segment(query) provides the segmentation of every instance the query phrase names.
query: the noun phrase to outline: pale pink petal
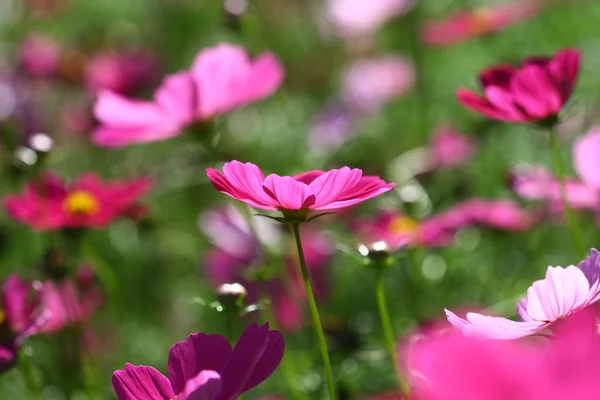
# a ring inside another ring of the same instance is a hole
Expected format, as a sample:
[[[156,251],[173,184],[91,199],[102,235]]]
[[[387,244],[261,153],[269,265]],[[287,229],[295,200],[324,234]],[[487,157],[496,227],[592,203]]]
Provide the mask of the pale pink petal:
[[[176,399],[180,398],[183,400],[217,400],[222,389],[221,376],[215,371],[205,370],[200,372],[197,376],[188,380],[182,393],[176,397]]]
[[[154,102],[131,100],[119,94],[106,90],[102,90],[99,94],[94,107],[94,115],[102,124],[124,128],[132,128],[162,123],[164,116],[163,112],[159,105]]]
[[[267,193],[278,202],[280,207],[287,210],[295,210],[306,209],[312,206],[315,201],[315,196],[309,186],[290,177],[286,176],[282,177],[275,174],[271,174],[265,179],[264,184],[265,193]]]
[[[334,169],[323,174],[310,183],[309,187],[310,187],[316,198],[315,203],[312,207],[317,208],[326,206],[332,202],[338,200],[340,196],[348,190],[354,187],[359,181],[362,175],[362,171],[359,169],[351,169],[347,167],[344,167],[340,169]]]
[[[597,127],[593,129],[585,135],[577,139],[573,146],[574,166],[579,176],[585,184],[600,191],[600,128]]]
[[[283,66],[277,57],[272,52],[266,52],[257,57],[253,62],[251,68],[242,98],[245,103],[249,103],[267,98],[277,91],[284,79],[284,70]]]
[[[526,321],[518,322],[499,317],[487,316],[474,313],[468,313],[466,320],[459,317],[455,314],[448,310],[445,310],[447,316],[450,323],[461,330],[467,336],[489,339],[511,340],[531,335],[541,331],[547,327],[547,323],[539,321]]]
[[[167,76],[158,90],[155,95],[156,102],[161,108],[166,116],[172,121],[176,121],[180,124],[188,124],[193,122],[195,116],[196,96],[195,89],[191,75],[187,72],[181,72],[179,73]]]

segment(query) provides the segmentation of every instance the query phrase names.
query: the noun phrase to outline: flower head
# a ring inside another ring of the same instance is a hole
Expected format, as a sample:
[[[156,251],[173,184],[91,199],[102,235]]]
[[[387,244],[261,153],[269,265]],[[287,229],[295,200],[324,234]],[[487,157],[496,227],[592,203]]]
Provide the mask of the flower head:
[[[306,219],[310,212],[335,210],[351,206],[377,196],[390,190],[395,184],[387,184],[376,176],[362,176],[362,170],[345,167],[328,171],[311,171],[292,177],[272,174],[265,177],[260,169],[255,164],[233,161],[225,164],[222,173],[212,168],[207,168],[207,174],[216,189],[229,196],[257,208],[268,210],[279,210],[283,212],[284,216],[297,219]]]
[[[557,116],[561,109],[571,96],[579,72],[580,56],[580,51],[572,49],[566,49],[558,52],[554,58],[537,57],[525,60],[520,68],[504,64],[485,70],[480,77],[484,92],[483,96],[465,89],[459,89],[457,93],[459,102],[465,107],[480,113],[490,118],[513,123],[539,123],[552,122]]]
[[[536,14],[540,8],[537,0],[518,0],[512,3],[496,5],[477,9],[457,12],[439,21],[430,21],[425,24],[421,37],[425,43],[434,46],[441,46],[450,45],[471,39],[483,35],[498,32],[512,25],[529,18]]]
[[[197,399],[214,400],[225,400],[236,399],[243,393],[253,388],[265,380],[275,371],[283,356],[285,344],[281,332],[268,330],[268,323],[260,327],[252,323],[242,335],[233,349],[225,337],[218,335],[208,335],[201,333],[192,334],[184,341],[176,343],[170,350],[168,364],[168,378],[152,367],[127,364],[124,369],[114,372],[112,380],[113,388],[119,400],[191,400]]]
[[[275,92],[283,81],[283,68],[273,53],[263,53],[252,61],[241,47],[226,44],[221,44],[215,47],[203,50],[195,58],[191,70],[179,72],[166,77],[156,92],[153,101],[131,100],[111,91],[105,90],[100,92],[94,110],[96,117],[101,124],[93,133],[92,138],[95,144],[104,147],[119,147],[131,144],[163,140],[179,135],[184,127],[198,121],[207,121],[232,110],[266,98]]]
[[[466,135],[461,134],[451,128],[443,127],[435,131],[430,146],[430,156],[433,166],[440,168],[452,168],[460,165],[474,155],[476,151],[475,145],[472,140]]]
[[[63,228],[102,227],[119,217],[142,195],[149,190],[152,185],[151,179],[143,178],[120,182],[103,182],[95,173],[86,173],[77,178],[72,184],[68,185],[59,177],[51,174],[45,174],[39,180],[29,183],[21,194],[4,196],[4,206],[13,219],[28,225],[37,230],[53,230]]]
[[[459,317],[450,311],[446,310],[449,321],[467,335],[495,339],[514,339],[535,334],[549,327],[558,320],[568,316],[593,304],[600,299],[600,257],[597,249],[592,249],[589,256],[577,266],[561,267],[548,267],[545,279],[534,282],[527,292],[527,296],[519,301],[517,305],[517,313],[522,321],[514,321],[499,317],[487,316],[475,313],[468,313],[465,319]]]
[[[57,43],[47,37],[37,34],[31,34],[23,41],[21,48],[21,63],[26,71],[34,77],[45,78],[49,78],[55,75],[59,71],[60,57],[60,49]]]

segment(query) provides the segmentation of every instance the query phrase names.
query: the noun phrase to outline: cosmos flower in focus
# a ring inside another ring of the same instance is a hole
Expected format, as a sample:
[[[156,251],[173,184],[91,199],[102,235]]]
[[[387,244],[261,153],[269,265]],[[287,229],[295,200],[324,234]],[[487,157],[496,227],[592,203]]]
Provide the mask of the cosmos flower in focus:
[[[359,59],[344,70],[342,74],[342,100],[355,110],[367,113],[378,110],[386,103],[406,93],[414,84],[416,72],[411,62],[402,56],[394,54],[386,54],[371,58]]]
[[[449,321],[456,327],[462,330],[466,335],[493,339],[516,339],[538,333],[550,327],[559,320],[596,303],[600,298],[600,254],[596,249],[592,249],[589,256],[576,266],[562,267],[548,267],[545,279],[534,282],[527,292],[527,296],[519,301],[517,305],[517,312],[522,321],[514,321],[499,317],[487,316],[475,313],[468,313],[465,320],[450,311],[446,310]]]
[[[94,113],[101,125],[92,133],[92,140],[96,145],[104,147],[119,147],[133,144],[163,140],[179,135],[185,127],[195,122],[209,121],[218,116],[268,97],[274,93],[282,83],[284,74],[283,67],[274,54],[266,52],[251,60],[243,48],[227,44],[221,44],[215,47],[205,49],[197,55],[190,70],[180,72],[167,76],[155,93],[153,101],[132,100],[109,90],[100,91],[95,106]]]
[[[21,194],[6,195],[3,200],[4,207],[11,217],[17,221],[28,225],[34,230],[54,230],[64,228],[76,228],[85,227],[100,228],[105,226],[115,219],[120,217],[145,193],[150,190],[153,181],[148,178],[139,178],[126,181],[103,182],[99,176],[94,173],[87,173],[80,176],[68,186],[63,179],[47,172],[38,180],[30,181]]]
[[[494,5],[473,10],[459,11],[441,20],[427,22],[424,27],[421,36],[424,43],[434,46],[441,46],[450,45],[469,40],[484,35],[495,33],[503,30],[517,23],[528,19],[536,15],[540,9],[539,1],[535,0],[517,0],[510,3]]]
[[[477,94],[469,90],[462,88],[458,90],[457,95],[459,102],[465,107],[493,119],[513,123],[529,123],[554,124],[562,108],[569,99],[573,91],[579,71],[580,61],[580,51],[575,49],[565,49],[559,51],[553,58],[543,57],[538,57],[526,59],[519,69],[509,64],[503,64],[484,70],[480,76],[480,81],[483,88],[483,95]]]
[[[176,343],[170,350],[168,364],[168,378],[152,367],[126,364],[125,369],[114,372],[112,380],[113,388],[119,400],[169,400],[173,399],[184,400],[227,400],[236,399],[243,393],[259,385],[275,371],[283,357],[285,344],[281,332],[269,330],[267,324],[260,327],[252,323],[242,335],[233,349],[227,339],[220,335],[207,335],[203,333],[192,334],[184,341]]]
[[[230,282],[240,282],[247,290],[249,303],[257,302],[262,288],[270,298],[279,324],[285,331],[296,331],[304,325],[303,307],[306,302],[306,296],[301,278],[297,274],[295,254],[283,255],[283,268],[275,275],[261,278],[255,275],[260,268],[265,266],[268,256],[262,253],[259,240],[267,241],[273,245],[281,242],[283,233],[279,227],[266,220],[257,220],[255,228],[260,234],[261,238],[257,238],[244,216],[235,207],[227,207],[207,211],[203,214],[200,221],[201,228],[215,246],[205,254],[203,265],[209,280],[214,287]],[[333,242],[323,233],[306,228],[302,233],[302,238],[307,266],[310,272],[316,298],[321,299],[325,297],[328,291],[327,266],[334,252]],[[280,264],[279,257],[275,263]]]

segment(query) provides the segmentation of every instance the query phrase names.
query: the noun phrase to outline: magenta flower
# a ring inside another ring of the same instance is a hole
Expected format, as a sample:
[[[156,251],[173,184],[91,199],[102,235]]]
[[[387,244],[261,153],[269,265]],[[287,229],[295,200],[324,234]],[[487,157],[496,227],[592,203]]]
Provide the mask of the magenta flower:
[[[375,58],[358,60],[343,71],[342,86],[342,96],[345,102],[354,108],[363,112],[374,112],[391,100],[404,94],[414,85],[415,77],[415,69],[411,62],[402,56],[393,54],[387,54]]]
[[[225,337],[218,335],[208,335],[201,333],[192,334],[184,341],[176,343],[170,350],[168,364],[169,376],[168,378],[152,367],[127,364],[124,369],[114,372],[112,380],[113,388],[119,400],[199,400],[233,400],[262,382],[270,376],[278,366],[283,356],[285,344],[281,333],[277,331],[270,331],[267,323],[261,327],[252,323],[242,335],[233,349]]]
[[[95,108],[95,114],[101,125],[92,133],[92,139],[96,145],[107,147],[119,147],[131,144],[164,140],[180,134],[183,128],[197,121],[207,121],[235,109],[266,98],[273,94],[283,82],[283,67],[273,53],[263,53],[254,60],[250,60],[246,52],[240,47],[227,44],[221,44],[215,47],[203,50],[196,57],[190,71],[183,71],[167,76],[156,92],[153,101],[131,100],[110,91],[100,91]]]
[[[595,310],[590,307],[566,318],[557,325],[554,335],[543,341],[505,341],[481,340],[463,335],[454,330],[443,329],[421,335],[404,349],[405,359],[412,374],[414,398],[430,400],[479,400],[483,399],[500,400],[511,398],[527,399],[560,400],[565,398],[591,399],[596,397],[600,387],[597,377],[600,372],[600,337],[597,331],[597,319]]]
[[[227,207],[206,212],[201,217],[201,228],[215,246],[205,256],[203,265],[209,281],[215,288],[225,283],[238,282],[246,288],[248,293],[247,301],[252,303],[258,300],[262,284],[270,298],[280,327],[287,331],[296,331],[304,325],[303,307],[306,303],[306,296],[302,281],[296,271],[294,254],[284,254],[285,267],[281,271],[281,276],[274,276],[265,283],[253,281],[258,267],[264,266],[265,256],[260,250],[259,240],[272,245],[280,244],[283,232],[269,221],[257,221],[256,228],[259,232],[260,239],[255,236],[243,215],[233,207]],[[316,300],[323,299],[328,293],[327,266],[333,253],[333,243],[324,233],[307,229],[301,233],[307,265],[313,281]]]
[[[430,158],[432,163],[435,168],[452,168],[460,165],[473,156],[477,150],[472,140],[466,135],[461,134],[449,127],[441,127],[435,131],[430,146]]]
[[[17,274],[11,274],[4,282],[1,292],[0,325],[0,372],[3,372],[12,366],[16,360],[17,352],[21,344],[26,338],[39,332],[40,325],[45,320],[40,310],[40,306],[39,297],[37,293],[32,294],[32,282],[25,280],[21,280]]]
[[[60,65],[60,49],[57,43],[47,37],[37,34],[30,34],[23,42],[21,46],[21,52],[20,57],[23,68],[32,76],[40,78],[49,78],[58,73]]]
[[[451,45],[478,37],[483,35],[495,33],[503,30],[517,23],[530,18],[539,12],[540,6],[538,0],[518,0],[511,3],[497,5],[466,11],[460,11],[438,21],[430,21],[425,24],[421,35],[422,39],[426,44],[434,46],[442,46]]]
[[[600,254],[596,249],[592,249],[589,256],[577,266],[561,267],[548,267],[545,279],[534,282],[527,292],[527,296],[519,301],[517,305],[517,312],[522,321],[514,321],[499,317],[487,316],[475,313],[468,313],[465,319],[459,317],[450,311],[446,310],[449,321],[467,335],[495,339],[514,339],[535,334],[549,327],[561,318],[568,316],[593,304],[600,299]]]
[[[457,93],[459,102],[465,107],[491,118],[507,122],[518,123],[533,123],[552,122],[570,97],[578,76],[580,60],[580,51],[573,49],[566,49],[558,52],[554,58],[539,57],[527,59],[519,69],[511,65],[503,64],[486,70],[481,74],[480,79],[484,92],[483,96],[465,89],[459,89]]]
[[[52,230],[64,228],[73,228],[86,227],[99,228],[105,226],[118,217],[122,216],[124,212],[136,202],[138,198],[150,189],[153,182],[147,178],[139,178],[128,181],[114,182],[104,182],[94,173],[86,173],[77,178],[72,184],[68,185],[58,176],[46,173],[39,180],[29,183],[21,194],[15,195],[8,195],[4,197],[4,207],[13,219],[28,225],[36,230]]]
[[[207,168],[207,174],[216,189],[233,198],[244,202],[254,207],[266,210],[281,210],[285,216],[292,216],[303,219],[307,217],[310,212],[336,210],[354,205],[389,191],[395,185],[386,183],[377,177],[371,176],[362,176],[362,170],[345,167],[328,171],[311,171],[292,177],[273,174],[269,175],[265,178],[261,170],[255,164],[232,161],[225,164],[223,168],[224,174],[212,168]]]

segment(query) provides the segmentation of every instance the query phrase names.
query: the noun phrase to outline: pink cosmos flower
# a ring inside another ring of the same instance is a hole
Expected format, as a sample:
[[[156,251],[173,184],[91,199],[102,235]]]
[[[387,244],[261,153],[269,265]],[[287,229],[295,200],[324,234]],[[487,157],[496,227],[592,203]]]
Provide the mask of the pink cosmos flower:
[[[86,65],[84,73],[84,78],[87,88],[93,92],[97,92],[103,89],[118,93],[130,93],[138,89],[151,82],[156,73],[157,65],[157,61],[154,55],[147,51],[140,50],[131,52],[117,53],[105,51],[93,55]]]
[[[600,299],[600,254],[596,249],[592,249],[589,256],[577,266],[561,267],[548,267],[545,279],[534,282],[527,292],[527,296],[519,301],[517,305],[517,312],[522,321],[514,321],[499,317],[487,316],[475,313],[468,313],[465,319],[459,317],[450,311],[446,310],[449,321],[467,335],[495,339],[514,339],[538,333],[554,324],[558,319],[568,316],[593,304]]]
[[[311,171],[292,177],[273,174],[269,175],[265,178],[261,170],[255,164],[234,161],[225,163],[222,173],[212,168],[207,168],[207,174],[216,189],[229,196],[257,208],[267,210],[281,210],[285,216],[292,216],[305,219],[310,212],[336,210],[355,205],[359,203],[389,191],[395,185],[386,183],[378,177],[370,176],[363,176],[361,170],[345,167],[328,171]]]
[[[521,231],[529,229],[537,222],[535,216],[523,210],[514,202],[507,200],[491,200],[474,198],[463,202],[450,209],[434,215],[422,221],[415,220],[397,211],[383,211],[373,220],[356,221],[353,226],[362,239],[371,243],[382,241],[386,243],[391,249],[396,250],[408,246],[434,247],[445,246],[452,242],[456,232],[468,226],[475,225],[481,225],[508,231]]]
[[[26,338],[39,332],[40,325],[44,320],[39,308],[40,302],[39,296],[36,292],[32,295],[33,289],[31,281],[23,280],[16,274],[11,274],[4,282],[1,290],[0,317],[0,373],[10,368],[16,360],[17,352],[21,344]]]
[[[229,400],[236,399],[243,393],[255,387],[269,377],[278,366],[283,356],[285,344],[281,333],[277,331],[270,331],[267,324],[260,327],[256,324],[251,324],[242,335],[233,349],[225,337],[218,335],[208,335],[201,333],[192,334],[184,341],[176,343],[170,350],[168,364],[168,378],[152,367],[127,364],[124,369],[114,372],[112,380],[113,388],[119,400],[170,400],[175,398],[179,400]]]
[[[296,331],[304,325],[303,307],[307,301],[302,280],[298,275],[295,267],[296,255],[284,255],[284,268],[267,282],[256,282],[252,276],[259,267],[264,267],[266,255],[261,252],[258,238],[254,234],[244,216],[232,206],[208,211],[203,214],[201,220],[201,228],[215,246],[205,256],[203,264],[209,280],[214,287],[233,282],[241,283],[246,289],[248,293],[247,301],[252,303],[258,300],[262,288],[270,297],[280,327],[287,331]],[[323,233],[306,228],[302,233],[302,239],[307,265],[312,278],[313,288],[317,300],[322,299],[328,294],[327,266],[334,251],[333,242]],[[273,244],[281,242],[283,232],[269,221],[264,221],[268,226],[260,226],[260,232],[266,237],[261,239]]]
[[[570,97],[578,76],[580,60],[580,51],[573,49],[565,49],[558,52],[554,58],[539,57],[527,59],[519,69],[509,64],[503,64],[486,70],[481,74],[480,79],[484,92],[483,96],[462,88],[457,91],[458,101],[465,107],[491,118],[502,121],[516,123],[539,123],[553,120]]]
[[[343,71],[342,84],[342,96],[345,102],[357,110],[364,112],[372,112],[377,110],[389,101],[404,94],[414,85],[415,77],[415,69],[411,62],[402,56],[394,54],[386,54],[374,58],[358,60]]]
[[[366,2],[362,0],[327,0],[327,11],[328,19],[334,24],[341,35],[350,37],[363,35],[372,33],[387,21],[392,18],[408,12],[415,2],[415,0],[375,0],[371,2]]]
[[[600,338],[598,334],[596,312],[591,307],[575,314],[558,323],[553,336],[545,340],[498,341],[484,340],[463,335],[455,330],[442,329],[415,337],[411,344],[402,350],[407,367],[411,372],[413,393],[416,398],[426,400],[479,400],[483,399],[500,400],[511,398],[538,400],[589,399],[596,398],[600,387],[597,377],[600,372]]]
[[[184,127],[198,121],[207,121],[232,110],[269,97],[278,89],[283,80],[283,67],[274,54],[266,52],[251,61],[243,48],[227,44],[221,44],[215,47],[203,50],[195,58],[191,70],[179,72],[166,77],[156,92],[153,101],[131,100],[106,89],[99,93],[94,112],[101,125],[92,133],[92,140],[96,145],[106,147],[119,147],[132,144],[162,140],[179,135]]]
[[[98,228],[103,227],[122,215],[137,199],[151,188],[153,182],[148,178],[139,178],[127,181],[113,182],[104,182],[94,173],[87,173],[80,176],[68,186],[59,176],[47,173],[38,180],[29,183],[21,194],[4,196],[4,207],[13,219],[26,224],[37,230],[52,230],[64,228],[72,228],[87,227]]]
[[[452,168],[460,165],[473,156],[476,151],[475,143],[467,136],[459,133],[455,130],[449,127],[441,127],[435,131],[430,146],[430,158],[434,167],[441,168]]]
[[[20,56],[22,65],[27,72],[34,77],[43,78],[49,78],[53,76],[58,72],[60,64],[60,50],[58,44],[49,38],[38,34],[30,34],[24,41],[21,46],[21,52]]]
[[[424,25],[421,37],[426,44],[434,46],[443,46],[450,45],[472,39],[483,35],[490,34],[501,31],[512,25],[532,17],[539,12],[540,8],[539,1],[535,0],[519,0],[514,2],[505,4],[500,4],[468,11],[460,11],[438,21],[430,21]]]

